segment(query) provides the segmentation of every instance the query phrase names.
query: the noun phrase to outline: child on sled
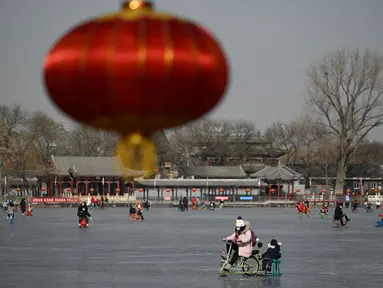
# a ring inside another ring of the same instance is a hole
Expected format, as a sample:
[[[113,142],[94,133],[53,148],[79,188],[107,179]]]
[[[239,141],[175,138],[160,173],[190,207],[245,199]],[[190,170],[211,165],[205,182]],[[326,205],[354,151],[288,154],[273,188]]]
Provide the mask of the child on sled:
[[[351,220],[346,214],[344,214],[342,207],[343,207],[343,203],[339,203],[339,201],[336,205],[334,213],[333,221],[333,225],[335,226],[339,226],[338,224],[340,224],[340,226],[344,226]]]
[[[130,204],[129,213],[129,218],[132,220],[136,218],[136,208],[132,206],[134,205]]]
[[[326,215],[327,217],[328,213],[328,208],[327,204],[324,203],[322,206],[320,213],[322,215]]]
[[[136,209],[136,220],[144,220],[143,213],[142,214],[142,209]]]
[[[304,202],[301,202],[298,207],[298,213],[306,214],[307,212],[306,206]]]
[[[271,272],[271,268],[273,260],[280,259],[281,257],[281,251],[280,246],[283,244],[274,239],[272,239],[268,245],[268,248],[266,252],[262,254],[262,271],[267,272]]]

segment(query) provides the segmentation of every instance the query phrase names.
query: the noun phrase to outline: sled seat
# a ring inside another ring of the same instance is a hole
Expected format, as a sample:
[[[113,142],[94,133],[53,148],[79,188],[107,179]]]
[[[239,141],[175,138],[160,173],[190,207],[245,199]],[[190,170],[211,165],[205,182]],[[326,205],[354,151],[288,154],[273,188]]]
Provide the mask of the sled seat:
[[[281,274],[280,266],[281,262],[281,260],[279,259],[273,259],[271,267],[271,274],[274,276],[280,276]]]

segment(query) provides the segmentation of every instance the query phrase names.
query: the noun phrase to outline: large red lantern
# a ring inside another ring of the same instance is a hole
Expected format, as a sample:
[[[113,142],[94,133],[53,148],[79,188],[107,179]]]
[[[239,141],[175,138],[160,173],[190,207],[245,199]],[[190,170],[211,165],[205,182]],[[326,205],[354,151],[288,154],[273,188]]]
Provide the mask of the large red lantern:
[[[150,137],[156,130],[169,128],[183,124],[201,117],[211,110],[222,99],[228,83],[228,66],[223,52],[219,44],[212,35],[199,25],[172,15],[155,12],[151,2],[143,0],[132,0],[124,2],[121,12],[93,19],[75,27],[62,37],[54,46],[46,58],[44,75],[47,92],[54,103],[63,111],[77,121],[100,129],[119,132],[122,136],[117,152],[126,168],[151,172],[155,170],[155,147]]]

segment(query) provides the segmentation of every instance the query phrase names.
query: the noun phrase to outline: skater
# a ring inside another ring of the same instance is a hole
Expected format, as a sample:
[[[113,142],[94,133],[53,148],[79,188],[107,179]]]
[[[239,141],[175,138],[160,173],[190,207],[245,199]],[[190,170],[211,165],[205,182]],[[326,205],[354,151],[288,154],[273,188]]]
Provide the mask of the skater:
[[[320,215],[323,216],[327,216],[328,214],[328,208],[327,204],[323,204],[321,209],[320,211]]]
[[[188,211],[188,199],[185,197],[184,196],[182,203],[183,202],[185,212],[186,211]]]
[[[138,208],[136,210],[136,219],[139,220],[145,220],[143,214],[142,209]]]
[[[377,199],[375,203],[376,207],[376,210],[379,210],[380,208],[380,206],[381,204],[379,199]]]
[[[33,216],[33,208],[31,204],[28,204],[26,210],[26,215],[29,216]]]
[[[79,218],[79,227],[81,227],[81,222],[84,218],[86,221],[88,227],[89,220],[89,216],[90,218],[91,216],[88,211],[88,208],[85,201],[79,205],[77,215]]]
[[[359,203],[358,203],[357,199],[354,199],[352,203],[352,209],[351,207],[352,211],[353,212],[357,212],[358,210]]]
[[[12,200],[9,200],[7,206],[7,221],[8,219],[11,223],[13,221],[14,215],[15,206]]]
[[[348,193],[345,197],[345,207],[348,209],[350,205],[350,197]]]
[[[26,202],[25,198],[22,198],[21,202],[20,200],[20,208],[22,215],[25,215],[26,209]]]
[[[345,213],[344,215],[343,210],[342,208],[343,204],[339,202],[336,205],[334,213],[333,221],[334,219],[333,223],[338,222],[342,225],[340,226],[344,226],[351,220]]]
[[[366,212],[373,212],[372,205],[369,201],[366,206]]]
[[[178,207],[179,211],[183,211],[182,212],[186,209],[185,208],[184,204],[181,199],[179,201]]]

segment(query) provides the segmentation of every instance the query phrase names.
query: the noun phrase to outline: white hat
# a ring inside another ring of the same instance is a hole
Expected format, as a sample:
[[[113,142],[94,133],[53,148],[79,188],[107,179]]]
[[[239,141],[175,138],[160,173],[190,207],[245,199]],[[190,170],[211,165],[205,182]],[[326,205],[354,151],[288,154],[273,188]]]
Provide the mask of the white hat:
[[[245,225],[244,221],[240,219],[241,220],[236,220],[236,225],[234,226],[239,227],[244,227]]]

